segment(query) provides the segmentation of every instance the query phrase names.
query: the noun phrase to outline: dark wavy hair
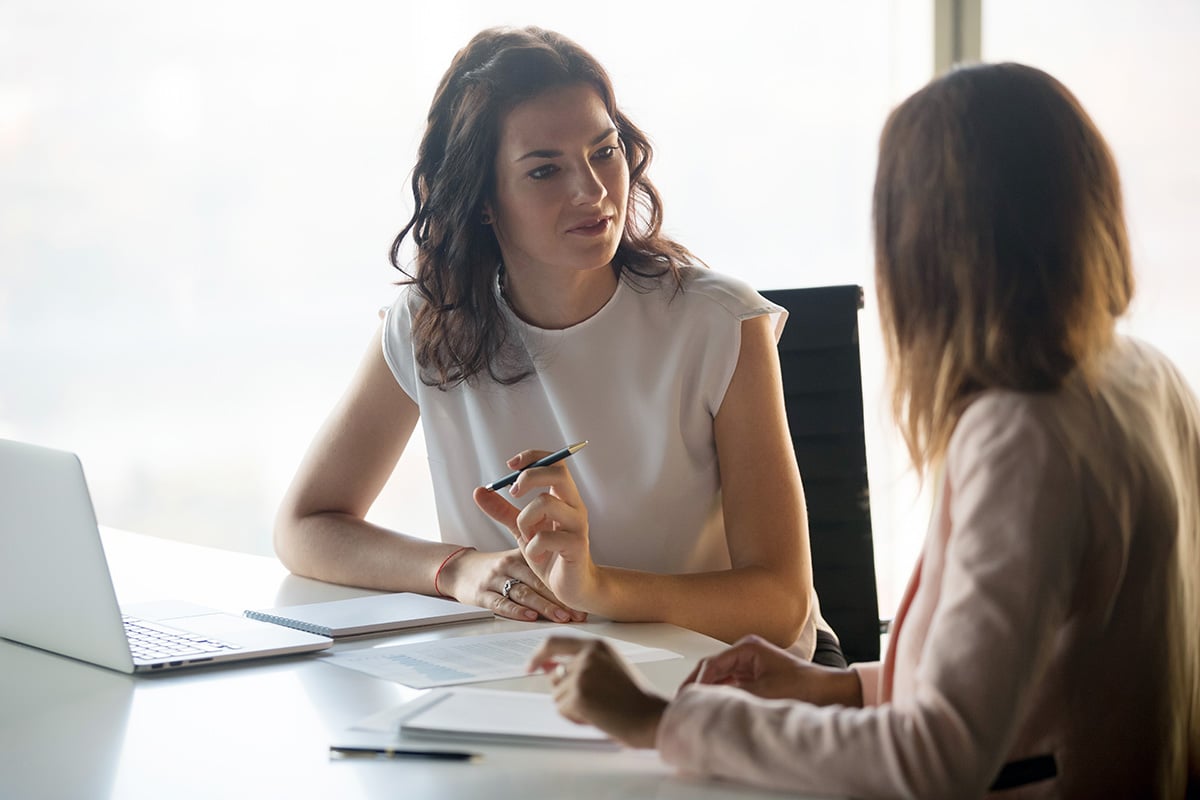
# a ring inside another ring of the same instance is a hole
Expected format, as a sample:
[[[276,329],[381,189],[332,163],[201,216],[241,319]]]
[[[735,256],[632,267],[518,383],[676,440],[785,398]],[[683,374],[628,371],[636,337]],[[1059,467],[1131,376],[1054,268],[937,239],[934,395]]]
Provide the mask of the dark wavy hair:
[[[1072,93],[1052,76],[1029,66],[1006,63],[959,69],[928,84],[893,111],[882,132],[874,201],[876,285],[892,377],[893,409],[918,471],[941,460],[960,415],[977,393],[995,388],[1026,392],[1054,392],[1077,367],[1086,376],[1112,341],[1116,319],[1128,308],[1135,287],[1117,168],[1105,140]]]
[[[686,248],[661,233],[663,203],[645,173],[653,155],[647,136],[617,108],[611,81],[602,66],[578,45],[560,34],[534,27],[500,28],[483,29],[456,55],[436,90],[412,175],[413,215],[391,244],[391,264],[406,275],[423,301],[414,313],[412,334],[423,383],[445,389],[485,372],[497,383],[512,385],[531,374],[529,365],[510,352],[511,335],[495,296],[494,282],[501,255],[492,227],[481,224],[484,205],[494,197],[495,162],[503,119],[515,106],[548,90],[585,83],[597,91],[618,131],[631,176],[626,221],[612,266],[618,278],[659,278],[669,273],[680,286],[679,267],[695,260]],[[409,273],[400,262],[400,248],[409,234],[416,248],[415,273]]]

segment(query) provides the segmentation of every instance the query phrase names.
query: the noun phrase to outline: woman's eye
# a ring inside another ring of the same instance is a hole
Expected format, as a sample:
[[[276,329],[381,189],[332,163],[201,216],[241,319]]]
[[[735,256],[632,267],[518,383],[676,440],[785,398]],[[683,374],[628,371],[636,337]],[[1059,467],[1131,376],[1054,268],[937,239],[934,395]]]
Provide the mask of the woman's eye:
[[[599,149],[596,153],[594,157],[600,160],[607,160],[615,157],[619,149],[617,146],[606,146]]]
[[[528,173],[529,177],[535,180],[542,180],[551,176],[558,170],[558,167],[552,164],[547,164],[537,167]]]

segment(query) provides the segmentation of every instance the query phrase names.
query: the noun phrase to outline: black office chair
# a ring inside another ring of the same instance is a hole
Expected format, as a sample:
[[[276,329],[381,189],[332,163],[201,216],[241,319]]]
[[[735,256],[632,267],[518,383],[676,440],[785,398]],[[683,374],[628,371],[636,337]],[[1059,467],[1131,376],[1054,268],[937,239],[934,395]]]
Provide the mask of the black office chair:
[[[837,634],[848,662],[879,659],[881,626],[878,607],[867,477],[858,324],[858,311],[863,308],[863,289],[857,285],[762,291],[762,295],[788,310],[789,316],[779,346],[788,423],[806,494],[815,585],[823,615]]]

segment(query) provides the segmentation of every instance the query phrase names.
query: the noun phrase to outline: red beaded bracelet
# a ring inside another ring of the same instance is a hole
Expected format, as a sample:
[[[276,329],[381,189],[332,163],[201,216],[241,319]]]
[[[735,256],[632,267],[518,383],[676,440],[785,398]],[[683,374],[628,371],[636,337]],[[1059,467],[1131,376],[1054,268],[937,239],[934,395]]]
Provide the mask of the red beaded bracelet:
[[[443,597],[450,597],[441,592],[438,586],[438,580],[444,568],[449,561],[457,555],[467,550],[475,550],[476,548],[472,546],[462,546],[451,552],[441,563],[435,573],[433,584],[437,595]]]

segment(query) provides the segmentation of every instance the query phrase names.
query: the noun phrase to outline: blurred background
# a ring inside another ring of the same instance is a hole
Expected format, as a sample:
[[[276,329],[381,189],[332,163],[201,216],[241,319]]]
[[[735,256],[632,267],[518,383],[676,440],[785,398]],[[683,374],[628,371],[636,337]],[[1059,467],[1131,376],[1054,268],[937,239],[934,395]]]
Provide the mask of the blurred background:
[[[308,443],[374,339],[378,308],[390,302],[398,276],[386,260],[390,242],[411,211],[408,177],[434,87],[456,51],[479,29],[494,24],[536,24],[565,33],[596,55],[612,74],[619,102],[657,146],[651,175],[666,198],[666,229],[711,265],[764,289],[849,283],[866,286],[862,349],[875,544],[882,616],[891,617],[921,542],[928,512],[888,419],[872,278],[869,207],[878,133],[889,110],[955,57],[1022,61],[1048,70],[1075,92],[1109,139],[1122,172],[1140,286],[1126,328],[1164,349],[1200,386],[1200,327],[1193,321],[1200,285],[1191,238],[1200,214],[1200,2],[1189,0],[850,0],[839,2],[638,3],[636,8],[518,0],[421,4],[358,0],[335,4],[288,0],[211,0],[205,4],[135,0],[0,1],[0,436],[73,450],[82,457],[102,525],[267,555],[274,510]],[[438,526],[419,432],[372,512],[373,520],[434,539]],[[971,33],[946,39],[947,24],[962,26],[964,13]]]

